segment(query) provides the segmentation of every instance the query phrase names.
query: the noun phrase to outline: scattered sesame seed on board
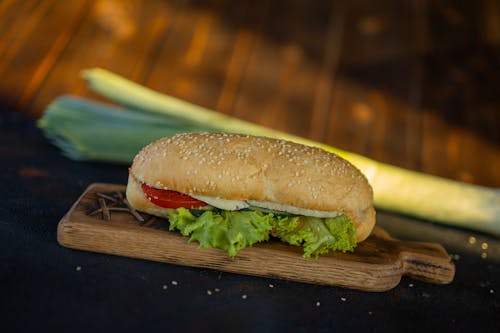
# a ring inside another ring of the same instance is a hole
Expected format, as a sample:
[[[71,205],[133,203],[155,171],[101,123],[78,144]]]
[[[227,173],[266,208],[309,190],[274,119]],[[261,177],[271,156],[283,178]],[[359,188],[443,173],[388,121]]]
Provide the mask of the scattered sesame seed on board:
[[[170,282],[172,283],[171,284],[175,286],[179,285],[178,284],[178,282],[174,280]]]
[[[82,267],[80,266],[76,266],[75,270],[77,271],[81,271],[82,269]]]

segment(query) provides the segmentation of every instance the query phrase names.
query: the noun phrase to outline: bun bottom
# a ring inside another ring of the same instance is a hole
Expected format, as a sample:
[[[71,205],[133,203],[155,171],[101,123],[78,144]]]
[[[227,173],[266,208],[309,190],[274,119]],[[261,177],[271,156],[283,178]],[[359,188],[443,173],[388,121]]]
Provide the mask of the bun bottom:
[[[168,218],[168,213],[166,209],[155,205],[147,198],[143,191],[139,182],[131,175],[129,175],[128,180],[126,191],[126,196],[128,201],[136,210],[164,218]]]
[[[358,217],[355,221],[362,221],[360,222],[355,222],[355,226],[357,234],[357,238],[358,242],[364,241],[371,233],[375,225],[376,218],[376,214],[375,210],[372,205],[364,211],[362,215]]]
[[[126,197],[129,202],[136,210],[164,218],[168,218],[168,213],[166,209],[155,205],[147,198],[143,191],[139,182],[133,176],[129,174],[126,192]],[[375,209],[371,206],[359,214],[349,214],[351,217],[355,224],[358,242],[364,241],[370,234],[375,224]]]

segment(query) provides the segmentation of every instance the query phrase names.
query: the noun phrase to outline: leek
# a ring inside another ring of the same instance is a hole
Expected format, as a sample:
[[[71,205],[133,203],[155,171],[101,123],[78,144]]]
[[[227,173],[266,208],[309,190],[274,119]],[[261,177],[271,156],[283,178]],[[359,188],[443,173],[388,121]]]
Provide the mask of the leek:
[[[45,133],[68,157],[79,160],[94,160],[129,163],[141,147],[161,137],[189,131],[222,131],[265,136],[279,138],[319,147],[342,156],[357,167],[366,175],[374,190],[375,207],[459,227],[486,232],[500,236],[500,191],[496,189],[464,183],[408,170],[374,161],[365,157],[303,138],[257,125],[192,104],[182,100],[153,91],[105,70],[96,68],[84,71],[83,75],[92,90],[122,106],[121,108],[70,96],[62,96],[49,105],[44,115],[39,121],[39,125]]]
[[[61,96],[51,103],[47,108],[42,118],[38,121],[38,125],[42,128],[45,134],[56,146],[60,147],[64,155],[75,160],[89,160],[125,163],[130,163],[132,159],[143,146],[159,138],[176,134],[181,132],[200,131],[207,130],[207,127],[199,127],[186,123],[181,119],[169,118],[128,109],[111,106],[85,99],[72,96]]]

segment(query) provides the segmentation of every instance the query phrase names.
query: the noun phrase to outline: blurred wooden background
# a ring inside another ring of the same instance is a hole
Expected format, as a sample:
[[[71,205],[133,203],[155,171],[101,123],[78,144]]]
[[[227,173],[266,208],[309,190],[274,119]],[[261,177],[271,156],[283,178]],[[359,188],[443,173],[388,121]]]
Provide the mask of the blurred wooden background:
[[[0,0],[0,101],[3,110],[19,112],[34,118],[41,115],[46,105],[58,95],[69,93],[93,97],[79,77],[81,69],[97,66],[111,70],[149,87],[228,114],[320,141],[388,163],[441,176],[500,188],[500,0],[462,1],[400,0],[310,1],[257,0],[251,1],[212,0],[207,1],[113,0]]]

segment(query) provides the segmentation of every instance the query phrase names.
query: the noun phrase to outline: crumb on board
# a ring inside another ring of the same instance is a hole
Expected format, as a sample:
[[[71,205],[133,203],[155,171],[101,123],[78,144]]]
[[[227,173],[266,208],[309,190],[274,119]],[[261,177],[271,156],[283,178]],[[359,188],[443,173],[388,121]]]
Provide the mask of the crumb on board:
[[[82,267],[80,266],[76,266],[75,270],[77,271],[81,271],[82,269]]]
[[[318,301],[316,303],[317,308],[318,307],[322,304]]]
[[[243,299],[247,299],[247,295],[245,294],[244,294],[240,297]]]
[[[178,282],[174,280],[170,282],[172,283],[171,284],[175,286],[179,285],[178,284]]]
[[[348,299],[344,297],[343,297],[339,298],[342,299],[340,300],[344,302]]]
[[[165,283],[162,287],[163,291],[164,290],[168,289],[168,287]]]
[[[215,288],[214,290],[215,292],[219,292],[222,290],[219,288]]]
[[[208,296],[212,295],[212,291],[211,290],[208,290],[206,291],[207,295],[210,295]]]
[[[272,284],[267,285],[270,287],[268,288],[274,288],[274,285]]]

